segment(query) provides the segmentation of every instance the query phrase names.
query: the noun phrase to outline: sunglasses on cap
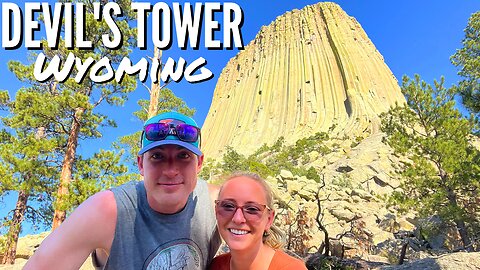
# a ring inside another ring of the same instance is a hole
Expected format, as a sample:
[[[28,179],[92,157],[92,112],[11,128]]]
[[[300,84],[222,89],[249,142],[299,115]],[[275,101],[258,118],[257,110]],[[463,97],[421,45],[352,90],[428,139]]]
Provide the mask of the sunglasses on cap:
[[[186,142],[192,143],[197,142],[200,136],[200,129],[194,126],[182,123],[174,124],[176,123],[153,123],[145,126],[144,131],[145,136],[147,140],[152,141],[158,141],[166,139],[167,136],[172,135],[176,136],[180,140]]]
[[[241,208],[244,218],[249,221],[254,222],[260,221],[266,208],[269,212],[271,210],[268,206],[252,202],[247,203],[243,206],[239,206],[234,202],[230,200],[217,200],[215,201],[217,213],[224,218],[229,218],[227,219],[232,219],[238,208]]]

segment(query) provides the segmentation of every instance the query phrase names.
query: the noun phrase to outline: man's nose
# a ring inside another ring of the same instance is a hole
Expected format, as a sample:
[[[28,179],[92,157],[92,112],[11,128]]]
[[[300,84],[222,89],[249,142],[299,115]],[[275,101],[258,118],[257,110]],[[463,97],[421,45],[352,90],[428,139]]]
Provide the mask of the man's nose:
[[[176,163],[175,165],[175,162],[169,162],[165,167],[163,172],[165,176],[169,177],[167,178],[172,178],[176,177],[179,173],[178,167]]]

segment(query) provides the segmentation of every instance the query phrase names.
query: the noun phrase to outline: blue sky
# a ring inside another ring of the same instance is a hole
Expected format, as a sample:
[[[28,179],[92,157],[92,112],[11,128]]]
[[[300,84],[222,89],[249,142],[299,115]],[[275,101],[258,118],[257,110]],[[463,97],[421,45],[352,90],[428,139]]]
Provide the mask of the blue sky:
[[[334,1],[342,7],[348,15],[356,18],[375,45],[398,80],[405,74],[412,77],[416,72],[425,80],[430,83],[444,75],[448,86],[457,82],[456,69],[450,62],[450,57],[460,46],[464,35],[463,31],[471,14],[480,10],[480,0],[459,0],[455,1],[439,0],[400,0],[396,1],[374,0],[352,0],[348,1]],[[189,49],[184,51],[173,49],[164,52],[164,59],[170,57],[176,61],[181,56],[189,62],[203,56],[208,62],[206,67],[214,73],[213,79],[202,83],[190,84],[184,81],[170,84],[169,88],[186,101],[189,106],[198,109],[194,118],[202,125],[209,109],[215,86],[222,69],[230,59],[238,53],[238,49],[209,51],[202,48],[197,50]],[[79,152],[88,154],[99,148],[109,148],[111,143],[119,136],[130,134],[143,125],[131,115],[138,109],[136,102],[139,98],[148,99],[148,92],[140,83],[138,88],[122,108],[104,106],[100,109],[118,122],[118,128],[104,130],[104,137],[98,140],[79,142]],[[276,17],[292,9],[300,9],[306,5],[318,3],[318,1],[299,0],[293,1],[233,1],[240,5],[244,12],[244,24],[242,28],[242,34],[245,45],[251,41],[262,26],[270,24]],[[7,62],[12,59],[27,63],[27,51],[22,47],[16,50],[0,50],[0,89],[8,90],[12,96],[22,86],[7,68]],[[14,203],[10,197],[0,204],[0,218],[13,207]],[[136,50],[132,55],[132,60],[152,55],[152,45],[145,51]],[[24,1],[9,1],[23,7]],[[32,229],[26,228],[22,234],[30,233]]]

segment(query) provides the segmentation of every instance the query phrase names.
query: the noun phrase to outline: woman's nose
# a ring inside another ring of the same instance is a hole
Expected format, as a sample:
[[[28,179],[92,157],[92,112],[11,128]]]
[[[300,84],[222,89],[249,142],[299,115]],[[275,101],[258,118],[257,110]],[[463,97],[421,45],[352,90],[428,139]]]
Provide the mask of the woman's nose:
[[[232,218],[232,221],[236,223],[242,223],[246,222],[246,220],[244,216],[243,209],[240,207],[238,207],[235,211],[235,212]]]

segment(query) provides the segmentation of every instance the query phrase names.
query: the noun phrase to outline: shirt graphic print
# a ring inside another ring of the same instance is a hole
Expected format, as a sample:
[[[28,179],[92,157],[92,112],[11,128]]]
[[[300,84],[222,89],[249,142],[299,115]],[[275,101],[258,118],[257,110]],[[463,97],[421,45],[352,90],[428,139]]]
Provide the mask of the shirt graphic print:
[[[148,270],[201,270],[200,258],[201,256],[201,251],[196,243],[189,239],[178,239],[158,247],[145,261],[143,269]]]

